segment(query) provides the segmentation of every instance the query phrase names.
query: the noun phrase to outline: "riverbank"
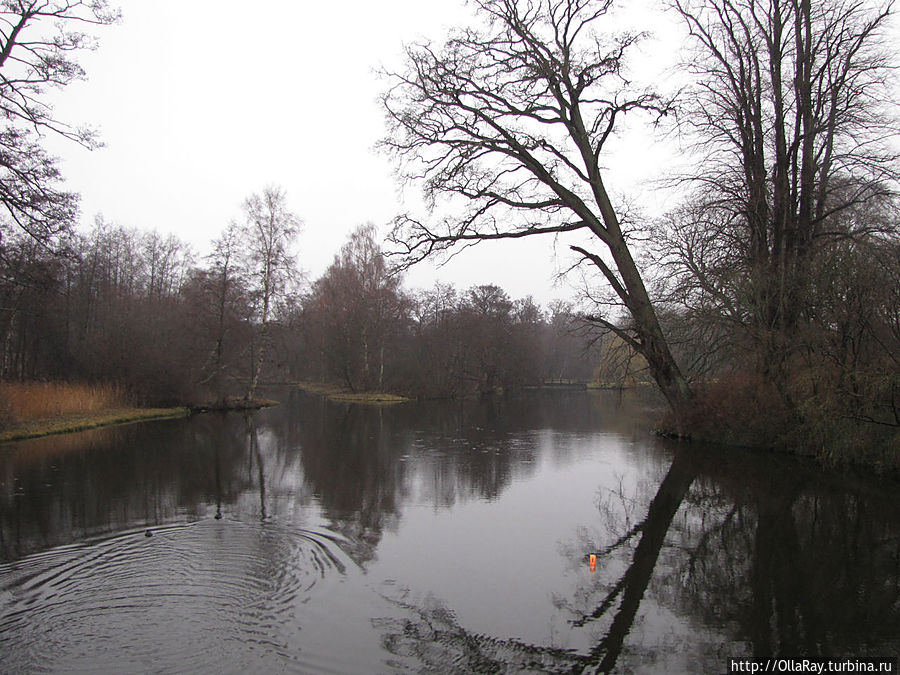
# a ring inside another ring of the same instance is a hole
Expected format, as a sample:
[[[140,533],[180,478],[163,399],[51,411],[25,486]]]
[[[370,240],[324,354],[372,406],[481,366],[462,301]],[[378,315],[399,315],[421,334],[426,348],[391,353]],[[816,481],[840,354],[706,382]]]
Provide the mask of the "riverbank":
[[[323,396],[335,402],[356,403],[374,405],[387,405],[406,402],[412,400],[402,396],[381,392],[354,392],[342,386],[318,382],[302,381],[293,384],[299,389],[305,392]]]
[[[788,406],[778,392],[766,388],[764,383],[751,382],[752,386],[735,378],[706,382],[698,387],[692,404],[679,423],[669,411],[664,414],[656,429],[658,436],[704,444],[748,449],[759,452],[771,452],[812,458],[824,467],[853,469],[896,479],[900,477],[900,431],[895,424],[881,423],[808,399],[796,407]]]
[[[145,408],[123,407],[91,412],[69,413],[34,419],[14,424],[0,432],[0,443],[80,431],[115,425],[144,421],[182,417],[189,415],[191,411],[185,407],[159,408]]]
[[[280,405],[279,401],[261,398],[248,399],[240,397],[227,396],[212,403],[203,404],[191,406],[190,411],[194,413],[241,411],[251,411]]]

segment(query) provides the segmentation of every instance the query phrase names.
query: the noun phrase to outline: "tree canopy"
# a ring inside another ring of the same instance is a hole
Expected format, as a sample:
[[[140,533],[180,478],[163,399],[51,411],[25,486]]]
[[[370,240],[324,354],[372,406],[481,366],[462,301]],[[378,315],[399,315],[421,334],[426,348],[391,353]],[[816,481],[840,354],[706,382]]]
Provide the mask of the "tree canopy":
[[[19,230],[44,246],[50,246],[55,236],[69,230],[77,216],[77,195],[63,189],[55,159],[48,155],[41,142],[44,133],[57,134],[90,148],[99,145],[94,132],[89,128],[75,126],[58,118],[47,100],[47,88],[62,87],[86,76],[74,57],[78,51],[91,48],[94,43],[87,31],[90,27],[110,24],[118,19],[118,12],[111,10],[105,0],[3,0],[0,4],[0,109],[6,125],[0,130],[0,203]],[[0,228],[0,237],[7,229]]]

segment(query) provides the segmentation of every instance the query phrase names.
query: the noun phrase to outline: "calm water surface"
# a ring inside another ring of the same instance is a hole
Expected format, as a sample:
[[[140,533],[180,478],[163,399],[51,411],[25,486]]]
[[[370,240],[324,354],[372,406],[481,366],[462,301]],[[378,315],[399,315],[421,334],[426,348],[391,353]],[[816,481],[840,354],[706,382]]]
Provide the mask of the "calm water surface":
[[[380,409],[334,404],[293,392],[281,395],[283,406],[251,415],[202,415],[0,446],[0,672],[437,672],[724,672],[728,655],[896,655],[900,649],[900,504],[896,485],[821,471],[800,460],[721,449],[680,446],[651,438],[640,405],[589,393],[537,395],[516,401],[416,404]]]

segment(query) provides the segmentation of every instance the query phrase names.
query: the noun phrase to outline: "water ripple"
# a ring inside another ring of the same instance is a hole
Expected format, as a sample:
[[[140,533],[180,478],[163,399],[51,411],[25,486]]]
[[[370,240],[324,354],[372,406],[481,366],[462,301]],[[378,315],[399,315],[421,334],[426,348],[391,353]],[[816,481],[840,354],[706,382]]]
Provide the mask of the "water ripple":
[[[289,528],[271,522],[205,521],[154,528],[149,538],[143,529],[122,533],[110,538],[57,548],[0,566],[0,651],[4,672],[43,671],[83,672],[106,668],[111,672],[174,670],[186,672],[277,670],[303,670],[304,657],[294,638],[305,623],[317,617],[309,611],[310,600],[341,579],[354,564],[344,551],[342,538],[331,531]]]

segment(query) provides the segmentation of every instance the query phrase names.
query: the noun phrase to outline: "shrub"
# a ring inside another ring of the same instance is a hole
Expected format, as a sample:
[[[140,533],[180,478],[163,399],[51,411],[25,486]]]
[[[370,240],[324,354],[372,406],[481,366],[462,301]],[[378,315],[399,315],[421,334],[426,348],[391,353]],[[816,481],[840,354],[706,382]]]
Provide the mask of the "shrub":
[[[695,439],[744,446],[776,446],[779,440],[793,425],[793,415],[776,389],[760,377],[751,374],[737,373],[704,382],[695,387],[695,400],[684,424],[685,430]],[[672,425],[667,419],[663,424]]]

